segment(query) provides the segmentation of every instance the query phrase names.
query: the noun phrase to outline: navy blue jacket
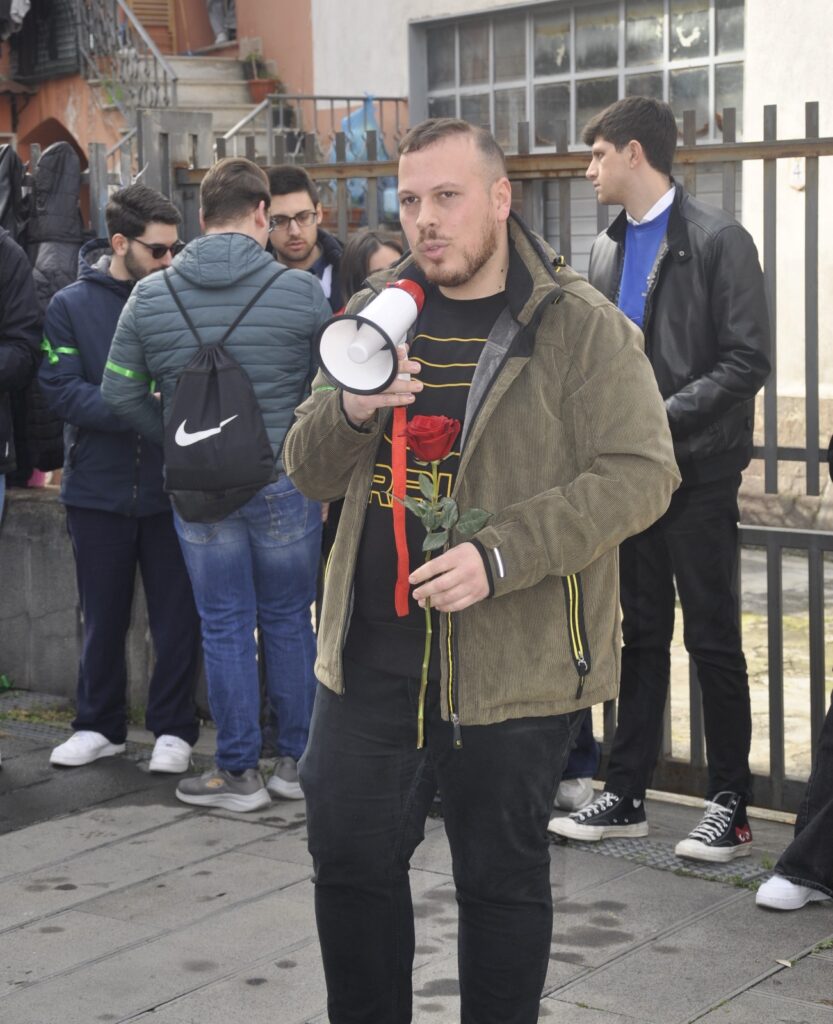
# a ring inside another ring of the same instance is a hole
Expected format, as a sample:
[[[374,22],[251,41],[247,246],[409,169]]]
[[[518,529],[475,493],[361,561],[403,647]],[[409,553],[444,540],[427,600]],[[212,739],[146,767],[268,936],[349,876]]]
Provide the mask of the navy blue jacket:
[[[162,448],[136,433],[106,405],[101,396],[100,385],[111,342],[120,314],[133,288],[132,282],[119,281],[108,273],[109,249],[106,238],[86,242],[79,255],[79,279],[56,293],[48,307],[44,328],[45,355],[38,376],[46,402],[65,421],[64,436],[65,458],[60,497],[64,504],[140,517],[170,511],[169,499],[163,490]]]

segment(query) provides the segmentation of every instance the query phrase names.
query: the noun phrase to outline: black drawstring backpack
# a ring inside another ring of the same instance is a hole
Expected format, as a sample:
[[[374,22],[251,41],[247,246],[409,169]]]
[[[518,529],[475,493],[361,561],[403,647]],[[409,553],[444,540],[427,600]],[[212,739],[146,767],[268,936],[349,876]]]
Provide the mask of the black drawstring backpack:
[[[223,347],[248,313],[286,268],[282,268],[263,285],[241,311],[217,344],[205,345],[171,282],[171,272],[163,272],[168,287],[199,348],[184,368],[177,382],[164,431],[165,488],[181,518],[191,522],[216,522],[242,506],[267,484],[277,479],[275,459],[249,375]]]

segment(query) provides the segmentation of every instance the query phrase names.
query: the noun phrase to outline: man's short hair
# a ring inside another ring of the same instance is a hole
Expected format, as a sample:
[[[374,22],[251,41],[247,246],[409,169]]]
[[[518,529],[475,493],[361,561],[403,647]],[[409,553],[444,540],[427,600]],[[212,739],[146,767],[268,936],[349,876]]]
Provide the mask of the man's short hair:
[[[176,206],[160,193],[141,183],[136,183],[119,190],[111,196],[105,209],[105,216],[109,239],[118,233],[128,238],[136,238],[143,234],[148,224],[155,222],[171,225],[181,224],[181,216]]]
[[[610,105],[590,120],[582,132],[583,142],[591,148],[598,137],[610,143],[620,152],[633,139],[641,144],[648,164],[656,170],[670,177],[677,143],[678,130],[675,115],[667,103],[649,97],[636,96],[622,99]]]
[[[200,186],[200,202],[204,224],[209,227],[238,222],[246,217],[263,202],[268,213],[271,198],[268,188],[268,179],[263,169],[248,159],[229,156],[217,162],[206,173]]]
[[[285,164],[271,167],[268,172],[270,195],[279,196],[305,191],[309,194],[313,207],[317,207],[320,200],[317,187],[304,168],[296,165]]]
[[[400,156],[420,151],[445,139],[456,136],[469,136],[473,139],[484,160],[492,176],[491,180],[495,181],[507,174],[504,152],[491,133],[486,129],[458,118],[430,118],[421,122],[409,130],[399,143],[398,151]]]

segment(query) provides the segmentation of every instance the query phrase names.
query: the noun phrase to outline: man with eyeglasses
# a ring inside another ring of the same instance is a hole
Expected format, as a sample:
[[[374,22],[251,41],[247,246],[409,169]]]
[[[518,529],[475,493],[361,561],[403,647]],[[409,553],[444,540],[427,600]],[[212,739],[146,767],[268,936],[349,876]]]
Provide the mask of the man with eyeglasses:
[[[277,259],[288,267],[311,272],[318,278],[333,312],[341,309],[344,303],[340,277],[340,265],[343,248],[339,240],[320,227],[323,211],[316,186],[303,168],[295,165],[280,165],[270,169],[271,214],[269,226],[269,246]]]
[[[155,665],[149,685],[145,723],[156,739],[149,769],[178,774],[188,770],[198,728],[193,697],[198,668],[199,624],[190,583],[173,524],[170,502],[163,489],[162,448],[141,436],[104,404],[99,388],[119,316],[136,282],[168,266],[184,245],[178,238],[179,212],[165,197],[144,185],[135,184],[114,193],[105,210],[109,238],[93,239],[80,250],[78,280],[55,294],[46,312],[40,382],[47,403],[65,422],[65,461],[60,492],[76,562],[77,584],[84,625],[73,735],[51,752],[51,764],[74,768],[124,751],[127,727],[125,640],[130,621],[136,569],[140,568],[155,652]]]

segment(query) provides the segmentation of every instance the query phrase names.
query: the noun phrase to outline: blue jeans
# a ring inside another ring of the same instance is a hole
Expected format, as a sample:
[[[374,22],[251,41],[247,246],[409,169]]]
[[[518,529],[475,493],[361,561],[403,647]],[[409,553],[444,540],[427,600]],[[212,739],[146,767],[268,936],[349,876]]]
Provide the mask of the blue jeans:
[[[594,778],[599,767],[601,749],[600,744],[594,739],[591,708],[586,708],[581,714],[581,724],[573,747],[570,752],[562,777],[563,781],[581,778]]]
[[[175,523],[201,620],[206,680],[211,711],[218,731],[216,761],[219,768],[235,772],[257,767],[261,747],[259,683],[255,629],[262,631],[268,699],[279,720],[278,753],[298,759],[305,749],[315,690],[315,639],[312,630],[310,608],[313,601],[320,550],[321,519],[320,506],[301,495],[283,474],[227,518],[215,523],[188,523],[175,514]]]
[[[2,520],[2,516],[3,512],[5,495],[5,475],[0,474],[0,521]]]
[[[358,665],[344,656],[345,690],[342,697],[319,685],[308,745],[299,772],[306,799],[309,849],[313,858],[316,918],[328,991],[329,1019],[338,1024],[406,1024],[412,1020],[412,971],[415,949],[414,917],[409,880],[409,860],[423,837],[425,820],[437,788],[441,792],[444,823],[451,851],[459,921],[458,952],[462,1024],[532,1024],[539,1018],[539,1002],[549,963],[552,926],[550,847],[546,831],[558,780],[578,726],[580,713],[549,717],[514,719],[487,726],[463,726],[461,749],[454,749],[451,724],[440,719],[439,685],[429,684],[426,703],[426,746],[415,748],[419,680]]]

